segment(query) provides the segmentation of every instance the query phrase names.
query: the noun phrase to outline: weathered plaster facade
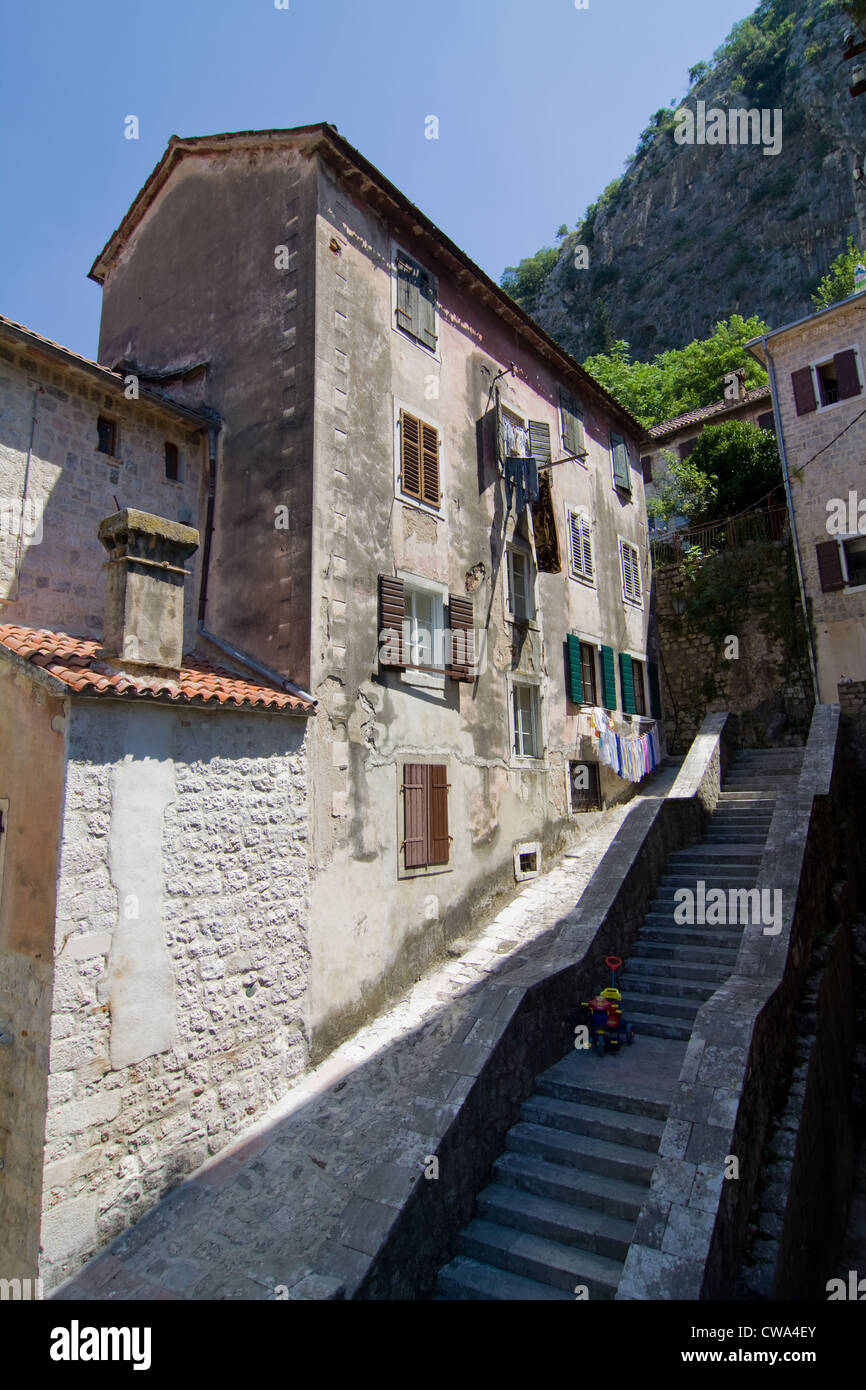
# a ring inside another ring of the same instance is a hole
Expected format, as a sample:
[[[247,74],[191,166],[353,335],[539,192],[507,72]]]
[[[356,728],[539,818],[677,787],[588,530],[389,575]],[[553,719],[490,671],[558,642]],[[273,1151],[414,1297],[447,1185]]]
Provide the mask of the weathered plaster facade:
[[[754,354],[763,362],[771,360],[775,376],[774,396],[781,423],[805,593],[810,607],[820,702],[836,703],[840,683],[866,679],[866,579],[849,571],[853,557],[846,552],[866,546],[866,516],[866,492],[863,487],[863,466],[866,438],[866,292],[862,292],[796,323],[779,329],[752,344]],[[858,389],[846,397],[825,405],[816,371],[823,362],[832,368],[835,356],[853,349]],[[798,411],[794,390],[794,374],[811,369],[814,408]]]
[[[513,882],[514,842],[539,841],[546,856],[568,835],[567,761],[589,753],[577,740],[577,708],[566,699],[564,646],[567,632],[645,659],[652,588],[636,424],[328,126],[170,143],[169,152],[91,272],[104,286],[100,360],[127,360],[152,373],[195,360],[208,363],[205,375],[181,398],[211,405],[225,422],[218,468],[215,527],[206,621],[249,654],[310,687],[321,708],[310,742],[312,1040],[314,1055],[334,1044],[413,977],[471,920],[472,911]],[[537,575],[535,621],[520,629],[504,613],[504,552],[514,533],[496,460],[480,444],[495,378],[507,407],[549,425],[554,459],[562,457],[558,391],[564,386],[583,406],[588,458],[553,466],[550,480],[563,569]],[[472,600],[475,629],[487,636],[488,664],[474,683],[379,668],[378,576],[397,574]],[[450,859],[435,870],[407,875],[402,858],[402,775],[407,762],[447,765]],[[439,431],[442,500],[438,508],[405,500],[399,492],[395,451],[400,408],[412,411]],[[436,278],[436,347],[431,351],[395,327],[394,256],[400,248]],[[538,688],[543,750],[533,759],[513,757],[509,705],[514,675]],[[582,505],[591,518],[596,571],[593,587],[569,577],[566,507]],[[643,606],[624,603],[619,538],[639,551]],[[623,434],[630,453],[630,496],[613,486],[610,429]],[[629,785],[602,768],[601,789],[606,799],[626,793]]]

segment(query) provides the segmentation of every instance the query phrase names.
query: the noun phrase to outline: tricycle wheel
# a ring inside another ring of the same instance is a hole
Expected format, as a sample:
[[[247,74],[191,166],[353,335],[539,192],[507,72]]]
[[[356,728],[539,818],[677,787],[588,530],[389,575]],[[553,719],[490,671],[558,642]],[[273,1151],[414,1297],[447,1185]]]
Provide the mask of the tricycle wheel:
[[[605,1052],[605,1039],[603,1035],[599,1035],[597,1039],[596,1046],[598,1053],[603,1056]]]
[[[627,1040],[630,1045],[635,1041],[635,1030],[634,1026],[630,1025],[627,1032]]]

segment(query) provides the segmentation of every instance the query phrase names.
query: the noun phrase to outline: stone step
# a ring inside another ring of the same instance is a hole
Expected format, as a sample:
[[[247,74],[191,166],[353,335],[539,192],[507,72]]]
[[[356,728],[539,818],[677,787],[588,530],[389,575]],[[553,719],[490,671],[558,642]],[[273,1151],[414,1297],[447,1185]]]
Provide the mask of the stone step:
[[[616,1261],[624,1262],[635,1224],[607,1214],[523,1191],[517,1188],[490,1183],[480,1195],[476,1204],[477,1218],[542,1237],[560,1244],[575,1246]]]
[[[567,1290],[573,1295],[576,1285],[586,1285],[591,1298],[614,1299],[623,1267],[620,1262],[574,1247],[560,1244],[540,1236],[514,1230],[496,1223],[475,1219],[462,1232],[459,1241],[460,1253],[510,1272]]]
[[[574,1134],[581,1134],[652,1152],[657,1151],[665,1121],[661,1119],[573,1102],[541,1094],[531,1096],[521,1107],[521,1120],[527,1123],[547,1126]]]
[[[438,1277],[437,1290],[442,1297],[451,1300],[530,1301],[573,1301],[574,1292],[510,1273],[503,1269],[462,1256],[457,1256],[442,1269]]]
[[[724,927],[697,923],[693,924],[677,924],[667,914],[659,913],[648,914],[638,936],[637,941],[658,942],[673,945],[685,945],[714,946],[719,944],[728,949],[737,949],[741,935],[741,927]]]
[[[656,1156],[644,1150],[583,1135],[578,1135],[544,1125],[519,1122],[510,1129],[506,1138],[506,1148],[510,1151],[591,1172],[599,1173],[648,1186]],[[602,1065],[602,1059],[598,1058],[598,1066]]]
[[[716,805],[723,807],[731,806],[742,807],[747,806],[764,808],[774,808],[776,798],[773,792],[762,792],[721,789]]]
[[[643,1186],[595,1173],[578,1171],[517,1153],[506,1152],[493,1165],[493,1177],[497,1183],[606,1213],[625,1221],[636,1221],[647,1192]]]
[[[637,1008],[644,1009],[643,995],[656,995],[663,988],[665,996],[689,1000],[700,1004],[712,995],[718,987],[718,983],[712,982],[702,983],[698,981],[680,980],[668,977],[655,977],[632,973],[624,968],[620,977],[623,983],[623,990],[630,996],[641,996]]]
[[[714,867],[718,871],[736,866],[759,865],[763,854],[762,846],[750,846],[708,845],[704,842],[698,846],[677,852],[669,856],[667,866],[669,871],[679,870],[696,872],[699,877]]]
[[[636,942],[636,950],[632,951],[631,958],[647,958],[675,963],[721,967],[728,966],[727,973],[730,974],[736,960],[737,952],[736,947],[705,947],[694,945],[684,945],[680,946],[648,941],[639,936]]]
[[[717,829],[713,828],[707,832],[703,844],[739,844],[744,845],[765,844],[767,837],[766,833],[762,831],[755,832],[742,830],[721,828]]]
[[[640,1014],[630,1011],[627,1015],[628,1022],[634,1026],[637,1036],[635,1045],[639,1045],[639,1039],[641,1035],[686,1041],[690,1038],[693,1028],[693,1020],[681,1020],[646,1014]]]
[[[667,993],[645,994],[635,991],[631,996],[633,1007],[629,1007],[629,1000],[624,1001],[624,1011],[627,1021],[631,1022],[637,1009],[639,1016],[662,1015],[676,1021],[680,1019],[693,1022],[703,1000],[691,1000]]]
[[[629,958],[628,967],[629,990],[634,987],[634,980],[636,976],[647,981],[672,979],[696,983],[704,982],[713,984],[714,989],[726,981],[731,973],[730,969],[720,965],[697,964],[641,955],[639,951],[633,951]]]
[[[645,1096],[636,1096],[600,1082],[597,1089],[594,1084],[582,1084],[566,1075],[562,1063],[558,1063],[536,1079],[534,1094],[584,1105],[618,1111],[626,1115],[641,1115],[663,1121],[666,1119],[669,1107],[667,1102]],[[593,1072],[592,1083],[596,1081],[598,1074]]]

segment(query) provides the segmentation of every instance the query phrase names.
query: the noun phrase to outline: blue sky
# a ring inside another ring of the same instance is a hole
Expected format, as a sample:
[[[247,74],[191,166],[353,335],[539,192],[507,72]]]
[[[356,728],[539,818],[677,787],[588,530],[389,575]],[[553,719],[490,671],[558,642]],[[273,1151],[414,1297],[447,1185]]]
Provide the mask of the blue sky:
[[[732,26],[754,8],[753,0],[596,0],[580,11],[573,0],[289,0],[289,8],[277,10],[273,0],[39,0],[0,0],[0,176],[4,213],[0,227],[0,312],[91,357],[96,353],[101,291],[85,274],[161,155],[170,136],[331,122],[497,281],[505,266],[551,242],[560,223],[572,225],[611,179],[619,175],[652,111],[684,95],[689,65],[710,57]],[[439,140],[425,139],[425,116],[439,117]],[[139,117],[140,139],[124,138],[126,116]]]

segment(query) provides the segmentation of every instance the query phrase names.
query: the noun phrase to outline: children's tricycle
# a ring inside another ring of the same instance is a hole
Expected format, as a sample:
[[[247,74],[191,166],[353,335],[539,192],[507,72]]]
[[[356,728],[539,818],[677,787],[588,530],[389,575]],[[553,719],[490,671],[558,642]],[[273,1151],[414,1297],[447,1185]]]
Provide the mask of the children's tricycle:
[[[589,1001],[584,1001],[584,1005],[592,1012],[592,1029],[595,1035],[595,1046],[599,1054],[603,1055],[607,1047],[618,1048],[622,1042],[633,1043],[635,1038],[635,1029],[625,1019],[621,1006],[621,994],[616,985],[616,971],[622,968],[621,958],[611,956],[605,959],[605,963],[611,971],[611,984]]]

